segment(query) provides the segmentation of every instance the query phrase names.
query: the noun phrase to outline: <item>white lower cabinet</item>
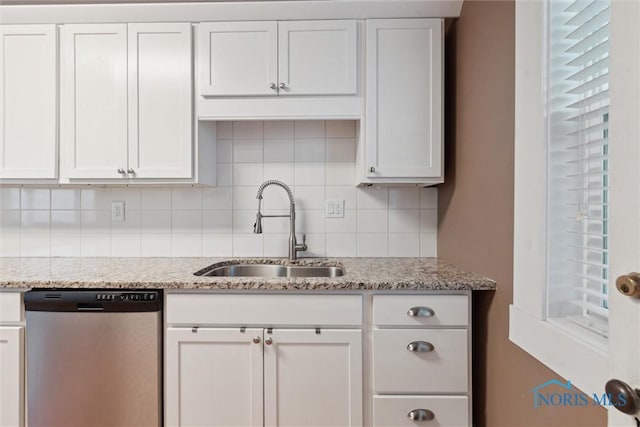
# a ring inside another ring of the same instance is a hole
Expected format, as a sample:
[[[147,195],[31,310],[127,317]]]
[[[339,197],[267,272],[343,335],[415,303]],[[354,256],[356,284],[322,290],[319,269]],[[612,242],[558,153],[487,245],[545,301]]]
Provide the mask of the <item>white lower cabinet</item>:
[[[24,426],[24,326],[0,326],[0,426]]]

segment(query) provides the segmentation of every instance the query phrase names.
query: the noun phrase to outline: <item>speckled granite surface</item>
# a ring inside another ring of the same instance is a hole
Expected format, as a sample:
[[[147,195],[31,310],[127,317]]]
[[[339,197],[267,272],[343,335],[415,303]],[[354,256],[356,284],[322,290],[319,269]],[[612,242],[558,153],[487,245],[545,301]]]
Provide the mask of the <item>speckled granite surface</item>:
[[[239,261],[244,264],[265,262],[279,264],[290,264],[289,260],[277,258],[266,259],[250,258],[0,258],[0,288],[132,288],[251,290],[451,290],[495,290],[495,281],[464,270],[434,258],[312,258],[299,260],[295,264],[308,265],[340,265],[346,270],[345,276],[334,278],[270,278],[248,277],[218,277],[196,276],[195,272],[217,263],[228,264],[232,261]]]

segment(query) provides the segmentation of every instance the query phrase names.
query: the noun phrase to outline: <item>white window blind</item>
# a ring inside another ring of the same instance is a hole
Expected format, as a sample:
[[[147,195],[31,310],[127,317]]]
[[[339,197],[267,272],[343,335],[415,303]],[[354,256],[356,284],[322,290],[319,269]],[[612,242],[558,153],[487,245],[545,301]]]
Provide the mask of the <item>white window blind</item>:
[[[547,279],[547,319],[585,328],[603,337],[607,336],[608,303],[608,183],[609,53],[609,0],[547,0],[547,65],[548,156]]]

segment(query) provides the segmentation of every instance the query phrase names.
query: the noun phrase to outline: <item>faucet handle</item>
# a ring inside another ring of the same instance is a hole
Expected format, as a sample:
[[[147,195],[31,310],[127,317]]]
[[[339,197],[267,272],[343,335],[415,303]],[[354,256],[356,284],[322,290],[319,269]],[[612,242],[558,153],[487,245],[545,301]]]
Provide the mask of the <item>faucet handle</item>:
[[[306,234],[302,234],[302,244],[299,246],[301,251],[305,251],[307,250],[306,239]]]

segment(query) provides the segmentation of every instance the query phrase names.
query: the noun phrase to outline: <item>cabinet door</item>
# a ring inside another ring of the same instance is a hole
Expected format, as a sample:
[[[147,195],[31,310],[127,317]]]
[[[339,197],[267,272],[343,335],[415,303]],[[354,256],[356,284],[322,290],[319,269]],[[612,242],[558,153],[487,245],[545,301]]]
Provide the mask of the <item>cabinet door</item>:
[[[118,168],[127,169],[127,49],[126,24],[78,24],[61,26],[60,40],[61,62],[61,126],[60,133],[62,153],[63,176],[67,178],[121,178],[122,174],[118,173]]]
[[[198,65],[200,72],[200,94],[206,96],[250,96],[277,95],[277,22],[247,22],[221,22],[200,24],[198,30]]]
[[[263,360],[262,329],[247,329],[243,332],[238,329],[219,329],[199,328],[195,333],[189,328],[168,328],[166,335],[166,373],[165,378],[166,396],[165,405],[167,426],[238,427],[257,427],[263,425]],[[259,343],[253,343],[254,337],[259,337]]]
[[[436,178],[442,176],[442,19],[381,19],[367,21],[366,28],[366,137],[365,166],[367,178]]]
[[[279,84],[284,84],[284,88],[279,89],[279,95],[332,95],[353,94],[357,93],[357,22],[353,20],[339,20],[335,21],[283,21],[278,23],[279,31]]]
[[[264,358],[265,372],[265,426],[292,427],[332,426],[349,427],[362,426],[362,339],[360,330],[322,330],[319,334],[314,330],[274,330],[272,334],[265,334]]]
[[[128,89],[129,114],[128,165],[134,172],[132,177],[141,178],[190,178],[192,174],[192,126],[191,57],[191,23],[165,23],[163,24],[129,24],[128,31],[129,82]]]
[[[56,98],[57,78],[56,30],[55,25],[0,25],[0,78],[3,83],[0,108],[0,179],[41,178],[56,178],[57,154]]]
[[[0,426],[22,426],[24,421],[24,392],[23,388],[24,368],[23,362],[24,358],[23,345],[24,327],[0,327]]]

